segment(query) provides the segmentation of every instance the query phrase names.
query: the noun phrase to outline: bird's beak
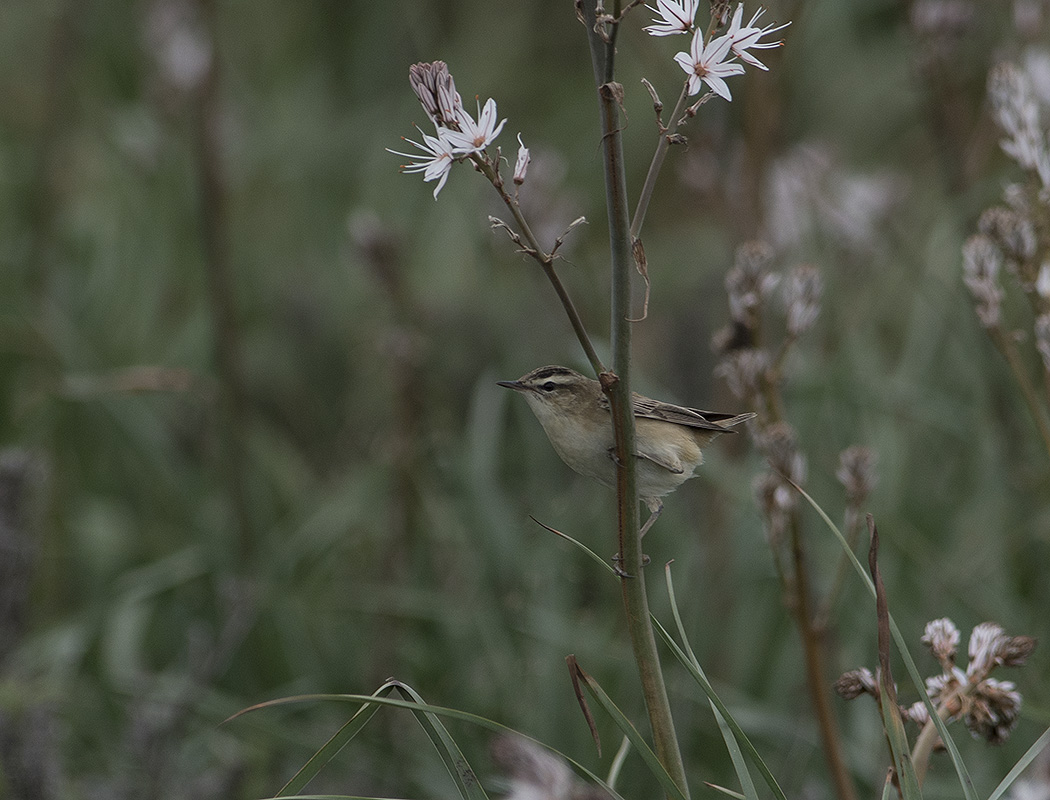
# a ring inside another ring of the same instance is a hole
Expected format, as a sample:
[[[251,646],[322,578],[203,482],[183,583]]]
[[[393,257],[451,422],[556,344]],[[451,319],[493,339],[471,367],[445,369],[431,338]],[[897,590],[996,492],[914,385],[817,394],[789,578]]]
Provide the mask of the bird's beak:
[[[497,385],[517,391],[522,392],[527,390],[527,387],[519,381],[497,381]]]

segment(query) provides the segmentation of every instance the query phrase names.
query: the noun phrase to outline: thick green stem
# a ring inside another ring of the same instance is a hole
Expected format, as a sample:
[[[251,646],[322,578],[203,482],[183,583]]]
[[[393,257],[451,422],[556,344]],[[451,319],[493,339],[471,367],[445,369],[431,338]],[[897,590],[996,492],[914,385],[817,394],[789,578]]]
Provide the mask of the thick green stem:
[[[685,796],[689,796],[683,760],[679,749],[651,622],[644,579],[635,468],[635,433],[632,396],[630,388],[631,356],[630,290],[633,267],[632,243],[620,129],[618,95],[623,88],[612,82],[612,62],[616,25],[606,40],[594,31],[594,4],[584,0],[582,9],[586,22],[599,93],[603,156],[610,238],[612,300],[611,327],[614,373],[601,374],[603,388],[610,400],[619,468],[617,472],[618,525],[622,578],[622,592],[627,624],[653,733],[655,751],[661,763]],[[614,16],[620,12],[617,2]]]

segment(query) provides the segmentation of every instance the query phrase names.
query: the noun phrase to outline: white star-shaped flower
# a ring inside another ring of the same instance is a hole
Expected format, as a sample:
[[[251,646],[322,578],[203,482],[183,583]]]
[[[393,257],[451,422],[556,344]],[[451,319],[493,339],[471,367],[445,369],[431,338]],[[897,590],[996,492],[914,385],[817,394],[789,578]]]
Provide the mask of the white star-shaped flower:
[[[506,121],[502,120],[497,123],[497,108],[495,99],[489,98],[483,108],[479,108],[477,123],[467,112],[463,111],[458,116],[461,131],[446,131],[445,135],[452,144],[456,153],[467,154],[483,151],[498,136]]]
[[[760,7],[746,26],[742,26],[743,10],[743,3],[737,6],[728,29],[725,35],[733,39],[731,48],[734,54],[746,63],[764,70],[769,69],[747,50],[749,49],[772,49],[783,45],[783,40],[771,42],[758,42],[762,36],[774,33],[787,27],[790,22],[777,26],[773,23],[764,27],[757,27],[756,23],[765,11]]]
[[[700,0],[657,0],[657,7],[645,6],[659,17],[653,20],[653,24],[643,29],[653,36],[663,36],[687,33],[693,29],[694,21],[698,6]]]
[[[738,63],[728,63],[724,60],[730,56],[733,40],[728,34],[712,39],[705,47],[702,32],[697,31],[693,38],[689,53],[680,52],[675,56],[675,60],[689,76],[688,81],[688,94],[692,96],[700,92],[702,83],[706,83],[713,92],[731,102],[732,96],[724,78],[735,75],[742,74],[745,70],[743,65]]]
[[[403,138],[403,140],[413,145],[429,157],[422,157],[418,154],[403,153],[386,148],[388,152],[408,158],[421,160],[401,166],[400,170],[406,174],[424,172],[424,182],[438,180],[438,184],[433,193],[436,200],[447,179],[449,171],[456,158],[452,142],[447,138],[451,132],[439,128],[436,136],[429,136],[420,129],[423,139],[423,143]]]

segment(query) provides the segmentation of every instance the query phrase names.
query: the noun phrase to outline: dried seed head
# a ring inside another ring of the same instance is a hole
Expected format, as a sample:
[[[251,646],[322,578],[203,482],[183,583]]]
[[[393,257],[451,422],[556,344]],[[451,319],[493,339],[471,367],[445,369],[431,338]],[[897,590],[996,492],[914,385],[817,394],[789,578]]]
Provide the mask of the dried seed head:
[[[772,425],[760,434],[758,438],[758,444],[768,459],[773,470],[799,485],[804,484],[806,477],[806,467],[805,458],[797,448],[797,437],[793,429],[789,424],[781,422]]]
[[[978,231],[992,239],[1001,249],[1006,258],[1017,264],[1028,262],[1036,253],[1036,233],[1030,218],[1014,209],[1000,206],[988,209],[982,214],[978,222]]]
[[[780,475],[772,472],[765,472],[756,476],[753,487],[758,504],[766,525],[766,533],[768,544],[774,548],[778,547],[786,533],[791,511],[796,503],[796,494]]]
[[[1001,320],[1001,305],[1003,297],[1003,291],[999,284],[998,276],[1002,265],[1002,253],[990,238],[982,234],[976,234],[968,239],[963,248],[964,281],[974,299],[976,312],[981,323],[986,328],[998,327]]]
[[[836,693],[844,699],[851,700],[864,694],[868,694],[874,697],[878,697],[878,689],[873,674],[866,668],[861,668],[844,673],[836,680],[834,686]]]
[[[935,658],[944,665],[953,664],[960,638],[959,630],[949,618],[942,618],[927,623],[921,642],[929,647]]]
[[[739,400],[748,402],[760,392],[769,363],[769,356],[764,350],[753,348],[729,350],[716,369],[716,374],[725,378],[730,390]]]
[[[999,744],[1006,740],[1018,720],[1022,699],[1012,682],[986,679],[976,688],[971,697],[972,703],[964,718],[964,722],[975,738],[983,738],[991,744]]]
[[[925,679],[926,690],[932,701],[936,702],[941,696],[959,685],[959,680],[955,674],[942,673]]]
[[[994,622],[987,622],[976,625],[971,633],[968,647],[969,663],[967,667],[967,677],[971,683],[976,683],[982,680],[995,666],[998,651],[1006,639],[1003,628]]]
[[[787,313],[787,330],[789,335],[793,337],[799,336],[811,327],[819,314],[823,283],[819,271],[814,266],[805,265],[794,268],[789,274],[783,288],[783,297]]]
[[[1034,327],[1035,339],[1035,343],[1038,350],[1043,361],[1044,367],[1047,371],[1050,371],[1050,314],[1043,314],[1036,319]]]
[[[877,459],[874,453],[868,448],[859,446],[852,446],[841,452],[839,459],[839,466],[836,472],[836,477],[845,488],[848,504],[853,507],[861,506],[874,488],[877,482],[875,467]]]
[[[1050,153],[1038,119],[1039,110],[1028,76],[1012,64],[1002,63],[993,68],[990,74],[988,92],[995,118],[1007,137],[1000,142],[1002,149],[1023,167],[1036,173],[1043,187],[1050,187]]]
[[[763,300],[777,283],[778,277],[770,271],[773,254],[771,248],[763,242],[754,241],[741,245],[737,250],[734,265],[726,275],[725,284],[729,301],[731,319],[750,328],[756,327],[757,315]]]
[[[999,644],[995,656],[997,664],[1004,666],[1023,666],[1033,651],[1037,643],[1035,638],[1027,636],[1015,636],[1004,638]]]
[[[919,701],[906,708],[901,709],[902,718],[909,720],[921,726],[925,725],[930,719],[928,710],[923,702]]]

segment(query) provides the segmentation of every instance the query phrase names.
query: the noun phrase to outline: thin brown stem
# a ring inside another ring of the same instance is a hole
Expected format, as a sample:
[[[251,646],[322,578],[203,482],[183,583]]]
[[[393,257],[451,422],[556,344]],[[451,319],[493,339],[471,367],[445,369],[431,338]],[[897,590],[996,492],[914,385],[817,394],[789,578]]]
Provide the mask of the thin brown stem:
[[[838,797],[842,800],[855,800],[856,794],[845,760],[838,725],[831,706],[827,677],[824,643],[810,608],[811,603],[808,571],[802,539],[801,526],[798,515],[795,511],[791,516],[790,533],[795,590],[793,601],[793,609],[800,632],[806,669],[807,685],[816,716],[827,763]]]
[[[570,324],[596,375],[600,375],[605,369],[591,341],[577,309],[554,267],[555,256],[545,251],[534,234],[521,209],[517,197],[507,192],[497,167],[486,157],[476,154],[472,159],[477,167],[490,181],[511,213],[517,226],[521,238],[526,246],[522,251],[537,261],[554,289],[568,317]]]
[[[198,100],[194,121],[197,150],[197,181],[210,315],[213,331],[214,354],[220,389],[220,426],[224,440],[222,444],[222,473],[238,531],[241,560],[245,562],[253,550],[253,529],[246,490],[246,395],[242,374],[240,337],[236,319],[233,272],[229,251],[228,195],[223,174],[220,129],[221,113],[219,87],[218,49],[216,35],[218,10],[213,0],[200,0],[200,7],[213,42],[212,60],[198,90]]]

